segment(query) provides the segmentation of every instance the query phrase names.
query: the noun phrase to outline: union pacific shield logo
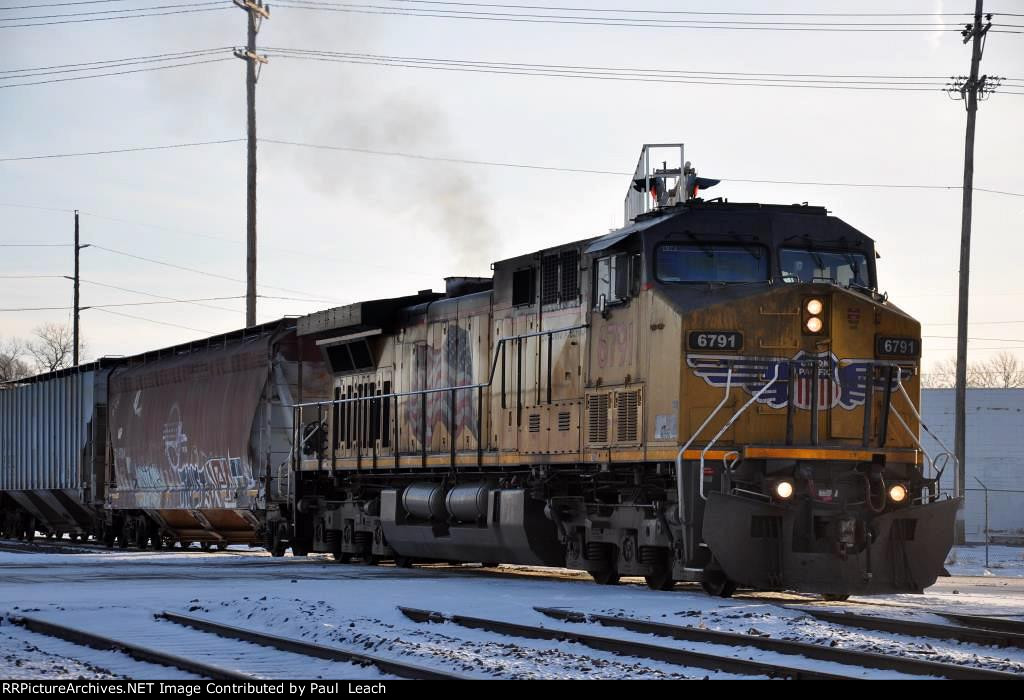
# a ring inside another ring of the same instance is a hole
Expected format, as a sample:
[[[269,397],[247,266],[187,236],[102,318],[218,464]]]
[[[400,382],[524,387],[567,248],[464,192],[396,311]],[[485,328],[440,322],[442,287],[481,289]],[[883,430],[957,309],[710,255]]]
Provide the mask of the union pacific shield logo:
[[[870,374],[871,360],[851,360],[841,361],[831,352],[812,353],[801,351],[791,358],[772,358],[740,357],[732,355],[691,355],[687,357],[687,365],[710,385],[724,390],[727,383],[729,369],[732,368],[732,385],[754,395],[769,383],[778,369],[778,379],[759,397],[758,402],[774,408],[786,408],[791,398],[796,409],[810,410],[814,390],[813,383],[817,382],[817,402],[819,411],[838,407],[849,411],[865,403],[866,382]],[[884,388],[885,379],[877,376],[873,382],[874,391]],[[911,368],[901,368],[903,378],[910,376]],[[790,379],[793,375],[793,397],[789,396]],[[896,388],[896,376],[891,387]]]

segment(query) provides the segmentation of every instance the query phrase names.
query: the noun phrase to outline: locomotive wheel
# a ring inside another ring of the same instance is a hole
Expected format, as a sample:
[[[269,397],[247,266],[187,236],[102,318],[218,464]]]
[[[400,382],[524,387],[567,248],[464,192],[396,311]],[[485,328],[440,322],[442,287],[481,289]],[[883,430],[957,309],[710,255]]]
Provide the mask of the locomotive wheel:
[[[146,530],[138,526],[135,533],[135,545],[139,550],[143,550],[147,549],[149,538]]]
[[[720,572],[705,572],[705,577],[701,584],[704,591],[710,595],[718,597],[727,598],[731,597],[735,592],[737,588],[736,583],[728,579]]]
[[[396,556],[394,560],[396,568],[411,568],[413,563],[412,558],[407,556]]]
[[[601,571],[592,571],[590,574],[596,583],[602,585],[617,585],[620,580],[620,574],[610,567]]]
[[[350,563],[352,559],[353,554],[346,552],[342,552],[340,548],[335,550],[332,554],[335,561],[339,563],[346,564]]]
[[[672,576],[671,569],[667,568],[650,575],[646,575],[645,578],[647,585],[651,590],[664,591],[668,591],[674,588],[675,582]]]
[[[824,601],[835,602],[841,602],[845,601],[849,599],[849,594],[822,594],[822,598]]]
[[[200,546],[202,551],[207,552],[211,551],[212,545],[213,544],[208,541],[204,541],[200,543]]]

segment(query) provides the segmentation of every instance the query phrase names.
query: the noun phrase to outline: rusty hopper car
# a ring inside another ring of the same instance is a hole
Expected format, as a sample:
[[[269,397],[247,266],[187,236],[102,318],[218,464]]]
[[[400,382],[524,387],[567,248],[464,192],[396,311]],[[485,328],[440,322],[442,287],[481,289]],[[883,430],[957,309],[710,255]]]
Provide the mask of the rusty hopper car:
[[[934,475],[944,456],[924,454],[918,439],[920,324],[878,292],[873,240],[820,207],[729,203],[696,199],[697,187],[708,187],[680,157],[677,168],[653,168],[647,147],[627,197],[627,226],[599,238],[554,246],[493,264],[493,280],[449,278],[446,293],[364,302],[313,314],[297,322],[301,344],[318,348],[334,375],[332,400],[297,406],[294,510],[280,513],[274,531],[298,551],[331,551],[339,559],[451,560],[556,565],[588,571],[601,584],[638,574],[659,590],[681,580],[700,581],[710,593],[729,596],[736,586],[811,591],[833,596],[921,590],[935,581],[950,546],[957,501],[940,497]]]
[[[2,513],[0,528],[7,537],[31,538],[36,531],[53,536],[66,533],[73,539],[84,538],[95,531],[102,519],[102,506],[105,494],[104,468],[107,448],[106,419],[106,391],[111,362],[103,361],[0,385],[0,506]]]
[[[101,536],[110,545],[118,536],[123,544],[158,547],[174,541],[202,543],[206,547],[236,543],[265,544],[265,516],[287,503],[289,497],[292,426],[291,404],[304,398],[325,398],[327,378],[317,358],[306,358],[300,375],[293,320],[288,319],[128,359],[111,373],[109,385],[110,447],[105,524]]]

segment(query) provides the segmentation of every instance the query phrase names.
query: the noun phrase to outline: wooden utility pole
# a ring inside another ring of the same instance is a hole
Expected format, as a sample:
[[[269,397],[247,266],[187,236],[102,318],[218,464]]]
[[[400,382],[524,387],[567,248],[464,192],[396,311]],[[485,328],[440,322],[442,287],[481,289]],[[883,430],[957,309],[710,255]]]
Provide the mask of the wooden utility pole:
[[[964,167],[961,245],[959,275],[958,320],[955,400],[955,455],[958,462],[955,483],[956,496],[963,498],[965,494],[966,472],[966,402],[970,245],[972,213],[975,132],[979,93],[983,96],[986,89],[986,76],[978,77],[985,36],[991,26],[991,14],[983,25],[983,0],[976,0],[974,19],[963,31],[964,43],[972,41],[972,53],[970,75],[965,81],[958,80],[951,90],[957,92],[965,102],[967,114]],[[956,542],[963,543],[965,534],[963,519],[957,521]]]
[[[73,347],[72,351],[73,365],[77,367],[79,363],[80,339],[80,312],[90,307],[80,307],[80,251],[85,248],[90,247],[90,244],[80,244],[79,211],[74,209],[74,273],[72,277],[64,277],[73,281]]]
[[[257,171],[256,148],[257,148],[255,102],[258,73],[258,64],[268,63],[266,57],[257,55],[256,50],[256,37],[263,19],[269,19],[269,5],[264,5],[262,0],[233,0],[234,4],[247,12],[248,28],[247,44],[245,49],[234,49],[235,56],[246,61],[247,129],[247,250],[246,269],[247,273],[246,308],[246,327],[256,326],[256,301],[257,249],[256,204]]]
[[[73,366],[77,367],[79,363],[80,330],[79,328],[80,306],[80,266],[79,262],[80,252],[80,242],[79,213],[77,209],[74,212],[74,247],[73,312]]]

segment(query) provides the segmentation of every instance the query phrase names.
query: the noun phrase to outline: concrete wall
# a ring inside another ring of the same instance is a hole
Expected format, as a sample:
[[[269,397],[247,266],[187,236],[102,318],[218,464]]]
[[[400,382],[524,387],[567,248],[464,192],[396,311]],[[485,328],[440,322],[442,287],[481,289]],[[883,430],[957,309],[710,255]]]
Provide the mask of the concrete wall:
[[[1024,542],[1024,389],[969,389],[967,393],[967,436],[965,532],[968,541],[979,542],[984,541],[984,517],[985,495],[976,478],[989,487],[989,530],[994,540],[1011,539]],[[922,411],[925,423],[952,451],[954,444],[954,389],[927,389],[922,391]],[[953,492],[953,464],[944,473],[941,483],[944,491]],[[925,436],[923,442],[930,455],[942,449],[930,438]]]

